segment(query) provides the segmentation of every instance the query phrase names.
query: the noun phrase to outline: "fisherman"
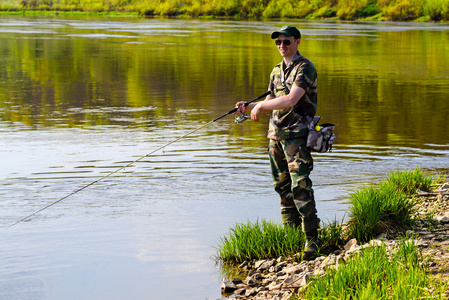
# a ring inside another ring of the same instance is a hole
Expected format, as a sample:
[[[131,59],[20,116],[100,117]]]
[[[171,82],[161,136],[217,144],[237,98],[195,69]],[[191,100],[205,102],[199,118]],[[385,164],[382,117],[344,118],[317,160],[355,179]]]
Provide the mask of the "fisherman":
[[[245,102],[237,102],[236,107],[243,115],[247,109],[251,110],[251,117],[252,121],[258,121],[261,113],[271,113],[268,132],[269,144],[269,155],[274,187],[275,191],[280,195],[281,215],[283,224],[287,226],[301,226],[306,238],[302,259],[309,260],[316,256],[318,245],[318,231],[320,219],[318,218],[310,174],[313,168],[313,161],[310,151],[306,145],[308,130],[304,118],[307,114],[312,117],[316,114],[317,106],[317,72],[312,62],[300,54],[298,49],[301,39],[300,31],[295,26],[287,25],[271,34],[271,38],[274,39],[280,53],[283,58],[282,62],[275,66],[271,73],[269,87],[270,94],[262,101],[250,103],[246,107]]]

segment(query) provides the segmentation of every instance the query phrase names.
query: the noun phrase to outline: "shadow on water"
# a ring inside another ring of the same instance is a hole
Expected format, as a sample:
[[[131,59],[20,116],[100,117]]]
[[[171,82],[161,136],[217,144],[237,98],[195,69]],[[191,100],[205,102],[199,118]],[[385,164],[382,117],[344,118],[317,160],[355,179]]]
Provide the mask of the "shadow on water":
[[[277,22],[142,19],[1,17],[0,22],[0,170],[0,225],[4,227],[162,146],[232,109],[236,101],[252,99],[265,91],[271,69],[281,59],[268,34],[283,25]],[[229,116],[181,140],[46,210],[29,220],[2,232],[0,254],[3,265],[0,275],[0,298],[41,299],[177,299],[220,298],[221,278],[234,276],[233,270],[216,265],[212,258],[219,240],[236,223],[266,218],[280,223],[278,199],[272,188],[266,150],[267,115],[258,123],[247,121],[239,125]],[[319,114],[324,122],[335,122],[337,136],[334,152],[314,155],[315,166],[312,175],[320,219],[340,220],[347,215],[347,202],[351,193],[361,187],[379,182],[392,170],[420,167],[429,172],[447,173],[449,168],[448,101],[449,30],[447,24],[321,22],[295,22],[303,34],[300,51],[315,63],[319,76]]]

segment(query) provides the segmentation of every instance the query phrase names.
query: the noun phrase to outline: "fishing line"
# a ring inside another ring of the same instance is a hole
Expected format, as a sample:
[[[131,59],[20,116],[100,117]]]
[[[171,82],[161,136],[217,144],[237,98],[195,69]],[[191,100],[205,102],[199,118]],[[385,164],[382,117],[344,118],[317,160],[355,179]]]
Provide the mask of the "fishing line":
[[[119,168],[96,180],[84,186],[61,198],[45,206],[29,215],[18,220],[4,229],[7,229],[30,218],[31,217],[56,204],[85,189],[109,177],[114,174],[119,172],[124,169],[140,161],[145,158],[150,156],[156,152],[178,141],[199,130],[230,114],[237,112],[237,108],[235,108],[217,118],[195,129],[190,131],[185,134],[158,148]],[[249,101],[244,104],[246,106],[251,103],[255,101],[265,97],[272,92],[268,91],[267,92]]]

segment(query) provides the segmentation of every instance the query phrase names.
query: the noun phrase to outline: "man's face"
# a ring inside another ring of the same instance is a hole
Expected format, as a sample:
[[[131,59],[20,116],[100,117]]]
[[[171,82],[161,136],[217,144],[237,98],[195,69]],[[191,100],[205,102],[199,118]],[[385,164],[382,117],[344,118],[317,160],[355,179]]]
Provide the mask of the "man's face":
[[[275,41],[277,46],[280,53],[283,57],[288,57],[294,55],[297,51],[298,46],[300,42],[300,40],[295,38],[291,36],[287,37],[283,35],[279,35],[277,39]],[[291,44],[287,45],[286,45],[289,41],[290,43]],[[288,42],[283,42],[286,41]],[[283,43],[278,43],[281,42]]]

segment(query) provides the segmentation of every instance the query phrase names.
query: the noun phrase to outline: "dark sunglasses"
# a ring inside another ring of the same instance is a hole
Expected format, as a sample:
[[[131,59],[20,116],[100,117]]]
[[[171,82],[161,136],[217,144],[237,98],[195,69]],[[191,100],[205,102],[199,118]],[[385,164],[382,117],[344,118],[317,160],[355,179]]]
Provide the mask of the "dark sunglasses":
[[[275,44],[279,46],[280,45],[283,43],[285,46],[289,46],[291,44],[292,40],[275,40]]]

